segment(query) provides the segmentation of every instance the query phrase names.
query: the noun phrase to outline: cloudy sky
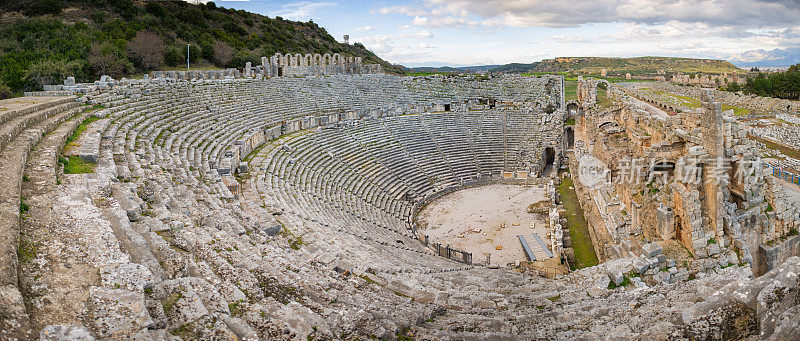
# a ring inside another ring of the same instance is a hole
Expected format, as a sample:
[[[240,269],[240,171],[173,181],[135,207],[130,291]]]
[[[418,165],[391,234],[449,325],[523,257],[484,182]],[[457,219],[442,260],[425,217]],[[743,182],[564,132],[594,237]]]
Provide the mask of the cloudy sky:
[[[333,0],[303,1],[250,0],[246,1],[215,1],[217,5],[300,21],[312,20],[324,27],[337,39],[348,33],[352,42],[360,42],[387,61],[411,66],[425,64],[471,65],[537,61],[558,56],[644,56],[649,55],[722,58],[753,61],[762,57],[752,50],[767,50],[800,46],[800,0],[568,0],[458,0],[356,1]]]

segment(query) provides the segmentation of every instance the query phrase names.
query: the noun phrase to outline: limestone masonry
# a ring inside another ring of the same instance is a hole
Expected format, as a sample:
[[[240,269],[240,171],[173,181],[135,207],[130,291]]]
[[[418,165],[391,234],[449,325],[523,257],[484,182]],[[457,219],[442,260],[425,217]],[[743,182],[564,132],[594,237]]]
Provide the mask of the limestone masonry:
[[[383,74],[378,65],[363,65],[360,58],[331,55],[276,55],[240,69],[154,72],[141,79],[110,79],[81,84],[72,79],[25,97],[0,102],[0,220],[0,339],[86,340],[99,339],[235,339],[250,340],[371,339],[797,339],[800,334],[800,220],[800,187],[772,173],[774,164],[762,161],[762,147],[747,136],[786,136],[792,133],[740,122],[714,92],[699,92],[699,107],[668,102],[652,90],[579,77],[576,100],[566,101],[563,76],[471,75],[404,77]],[[529,206],[529,213],[542,215],[539,233],[518,238],[529,262],[501,263],[429,238],[413,219],[426,204],[454,191],[489,184],[536,186],[547,199]],[[572,218],[557,187],[569,179],[588,222],[588,235],[600,264],[571,271],[579,254],[566,223]]]

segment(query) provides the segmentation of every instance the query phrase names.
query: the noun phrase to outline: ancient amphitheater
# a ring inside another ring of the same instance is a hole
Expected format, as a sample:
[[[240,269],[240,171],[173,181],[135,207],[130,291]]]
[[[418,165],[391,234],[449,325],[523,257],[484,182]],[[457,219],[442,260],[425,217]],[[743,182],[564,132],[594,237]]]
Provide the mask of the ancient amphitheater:
[[[511,264],[487,264],[482,256],[447,246],[448,240],[429,241],[414,223],[415,214],[429,201],[459,189],[497,183],[537,186],[553,192],[574,138],[564,97],[564,79],[559,76],[528,77],[512,76],[404,77],[358,73],[300,77],[273,77],[248,65],[243,72],[185,73],[75,85],[72,80],[31,96],[0,102],[2,225],[0,243],[0,339],[369,339],[797,339],[800,334],[800,258],[792,256],[757,278],[750,264],[720,252],[686,263],[666,258],[655,237],[603,259],[604,263],[564,274],[537,273]],[[544,249],[560,258],[564,248],[557,209]],[[74,163],[94,168],[89,172],[73,172]]]

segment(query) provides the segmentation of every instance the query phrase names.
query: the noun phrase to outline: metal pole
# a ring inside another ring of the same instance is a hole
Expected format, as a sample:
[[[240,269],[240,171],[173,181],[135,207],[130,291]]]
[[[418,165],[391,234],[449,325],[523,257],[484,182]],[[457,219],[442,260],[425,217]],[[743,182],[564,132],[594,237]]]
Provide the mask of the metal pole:
[[[190,54],[190,44],[187,44],[187,72],[190,68],[189,62]]]

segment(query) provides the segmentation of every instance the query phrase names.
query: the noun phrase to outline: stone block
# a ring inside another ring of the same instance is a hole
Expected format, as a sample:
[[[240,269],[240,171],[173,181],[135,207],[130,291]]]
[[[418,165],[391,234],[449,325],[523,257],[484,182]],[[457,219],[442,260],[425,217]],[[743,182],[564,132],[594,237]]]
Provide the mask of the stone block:
[[[95,287],[90,289],[90,298],[89,305],[92,312],[92,320],[94,329],[98,331],[99,336],[104,338],[129,336],[147,328],[153,322],[145,306],[144,297],[142,292],[136,292],[123,289],[110,289]]]
[[[88,330],[84,326],[76,324],[69,324],[67,325],[47,325],[39,332],[39,340],[44,341],[58,341],[62,340],[85,341],[91,341],[95,339]]]
[[[637,258],[633,263],[633,270],[639,274],[643,274],[650,268],[650,264],[646,259],[642,258]]]
[[[642,246],[642,256],[649,258],[655,257],[663,252],[663,248],[657,243],[653,242],[654,243],[649,243]]]
[[[699,146],[693,146],[689,147],[688,152],[690,156],[700,156],[704,154],[705,154],[705,150],[703,146],[701,146],[697,145]]]
[[[656,271],[653,275],[653,279],[658,282],[667,283],[669,283],[671,275],[669,272],[665,271]]]
[[[658,267],[659,262],[658,258],[654,257],[652,258],[647,258],[647,262],[650,266],[651,269],[657,269]]]
[[[736,253],[731,253],[728,259],[730,264],[739,264],[739,258]]]
[[[709,244],[707,248],[708,250],[708,254],[711,256],[718,255],[716,254],[720,253],[720,248],[717,244],[713,243],[711,244]]]
[[[611,281],[617,286],[621,285],[623,280],[623,274],[621,270],[614,268],[616,269],[610,269],[606,272]]]

